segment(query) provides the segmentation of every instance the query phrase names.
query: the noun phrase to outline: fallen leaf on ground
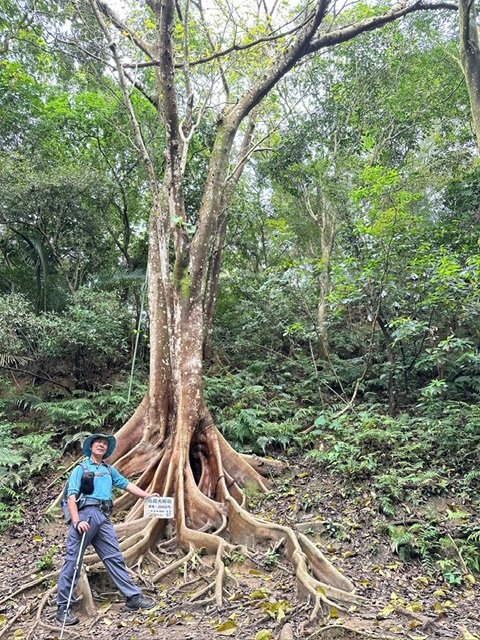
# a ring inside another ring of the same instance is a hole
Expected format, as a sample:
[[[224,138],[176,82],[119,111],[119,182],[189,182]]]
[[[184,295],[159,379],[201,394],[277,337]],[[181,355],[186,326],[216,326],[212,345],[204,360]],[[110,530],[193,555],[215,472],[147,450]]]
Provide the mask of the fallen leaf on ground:
[[[460,625],[460,630],[462,631],[463,635],[461,639],[462,640],[480,640],[479,636],[471,633],[464,625]]]
[[[237,629],[237,625],[235,621],[231,619],[229,619],[215,626],[215,630],[222,635],[231,635],[235,634]]]

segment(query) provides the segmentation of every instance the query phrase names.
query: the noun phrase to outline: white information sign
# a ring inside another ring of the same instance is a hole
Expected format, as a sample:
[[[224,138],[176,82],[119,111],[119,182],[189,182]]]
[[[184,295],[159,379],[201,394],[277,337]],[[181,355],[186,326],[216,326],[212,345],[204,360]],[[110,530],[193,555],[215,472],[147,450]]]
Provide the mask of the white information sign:
[[[144,499],[144,516],[149,517],[155,517],[163,519],[170,519],[174,517],[174,499],[170,497],[154,496]]]

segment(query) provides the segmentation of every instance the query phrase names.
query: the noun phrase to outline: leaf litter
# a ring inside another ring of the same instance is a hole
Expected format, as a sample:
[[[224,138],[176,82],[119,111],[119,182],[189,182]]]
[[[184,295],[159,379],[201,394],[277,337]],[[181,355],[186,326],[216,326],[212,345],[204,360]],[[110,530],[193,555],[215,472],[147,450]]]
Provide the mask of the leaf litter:
[[[251,510],[265,519],[296,527],[318,545],[334,564],[354,582],[365,601],[365,607],[353,607],[347,612],[331,610],[321,625],[309,626],[307,605],[296,600],[294,576],[275,549],[258,547],[248,558],[235,553],[229,558],[226,605],[220,610],[213,605],[190,600],[206,583],[214,561],[199,550],[192,560],[157,588],[150,588],[148,577],[159,569],[144,562],[137,573],[145,591],[157,598],[158,605],[150,612],[130,612],[126,610],[120,596],[104,572],[89,575],[96,601],[97,617],[93,619],[82,616],[80,624],[68,629],[65,637],[94,638],[98,640],[143,640],[152,636],[174,640],[199,640],[228,637],[244,640],[268,640],[281,638],[283,628],[296,638],[332,640],[358,637],[419,640],[480,640],[480,624],[476,610],[480,601],[478,581],[471,573],[465,574],[461,584],[451,584],[437,572],[428,572],[418,559],[400,560],[385,532],[387,517],[379,512],[367,488],[359,486],[357,493],[343,480],[328,474],[313,463],[297,458],[280,476],[273,479],[271,492],[251,497]],[[61,567],[65,547],[66,529],[60,521],[49,522],[42,518],[53,496],[51,489],[39,487],[35,502],[30,504],[24,523],[0,535],[0,602],[19,587]],[[0,604],[0,638],[29,639],[34,608],[55,581],[51,581],[26,591]],[[44,625],[35,628],[32,640],[56,640],[61,634],[55,627],[55,603],[52,595],[44,612]],[[161,558],[168,564],[181,557],[174,549]]]

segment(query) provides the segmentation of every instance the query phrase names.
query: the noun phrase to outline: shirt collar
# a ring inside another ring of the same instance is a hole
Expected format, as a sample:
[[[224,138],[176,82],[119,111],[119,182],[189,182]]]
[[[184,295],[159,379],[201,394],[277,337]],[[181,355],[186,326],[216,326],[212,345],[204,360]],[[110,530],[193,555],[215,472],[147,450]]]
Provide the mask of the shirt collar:
[[[88,460],[89,463],[95,466],[99,467],[105,464],[103,460],[99,463],[95,462],[92,457],[89,457]]]

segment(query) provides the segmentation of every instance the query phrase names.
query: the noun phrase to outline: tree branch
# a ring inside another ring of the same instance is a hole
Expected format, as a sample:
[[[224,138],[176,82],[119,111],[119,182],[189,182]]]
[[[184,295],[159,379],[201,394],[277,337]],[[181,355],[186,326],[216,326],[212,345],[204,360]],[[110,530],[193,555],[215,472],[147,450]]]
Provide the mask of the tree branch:
[[[329,0],[318,0],[315,11],[307,18],[305,26],[300,31],[294,41],[276,60],[268,72],[267,72],[255,83],[251,89],[247,91],[234,107],[231,111],[231,117],[239,122],[262,100],[285,74],[295,66],[297,62],[307,54],[309,43],[321,24],[327,11]]]
[[[312,19],[310,15],[306,20],[286,31],[259,38],[251,42],[243,44],[239,44],[235,43],[227,48],[207,56],[186,63],[191,67],[196,66],[217,60],[237,51],[242,51],[250,49],[264,43],[273,42],[298,32]],[[158,59],[152,59],[151,61],[143,62],[136,65],[129,63],[124,66],[127,68],[135,66],[142,68],[157,66],[161,63]],[[185,62],[175,64],[175,68],[184,68]],[[209,43],[213,46],[208,33],[205,33],[209,39]]]
[[[134,111],[130,95],[125,80],[125,74],[117,50],[117,45],[113,40],[102,16],[100,12],[99,5],[107,6],[97,0],[89,0],[93,11],[99,25],[106,39],[108,47],[110,48],[115,63],[120,85],[123,93],[124,101],[135,136],[136,143],[147,170],[153,195],[158,193],[158,187],[156,175],[153,163],[143,138],[142,132]]]
[[[151,59],[155,59],[155,53],[153,48],[125,23],[122,20],[114,10],[101,0],[97,0],[97,4],[98,8],[112,23],[119,31],[129,36],[137,47],[147,55]]]
[[[43,380],[61,388],[67,391],[72,396],[72,391],[65,385],[54,380],[49,376],[41,374],[24,369],[0,364],[0,369],[1,369],[13,372],[22,373],[30,376],[35,379],[36,378]]]
[[[86,56],[101,63],[111,69],[116,71],[116,66],[108,61],[102,58],[94,53],[83,47],[76,41],[57,38],[56,40],[58,43],[77,48],[80,51]],[[143,84],[131,75],[128,71],[124,71],[125,75],[131,84],[158,110],[159,108],[159,103],[157,98],[151,95]],[[127,68],[133,68],[137,66],[134,64],[129,64]],[[123,65],[125,70],[126,65]]]
[[[450,2],[424,2],[420,0],[408,6],[400,6],[400,8],[388,12],[382,15],[364,19],[357,23],[343,27],[334,31],[327,33],[312,41],[307,52],[309,54],[313,53],[321,49],[348,41],[361,34],[378,29],[389,23],[394,21],[413,12],[445,9],[452,10],[458,10],[458,5]]]

